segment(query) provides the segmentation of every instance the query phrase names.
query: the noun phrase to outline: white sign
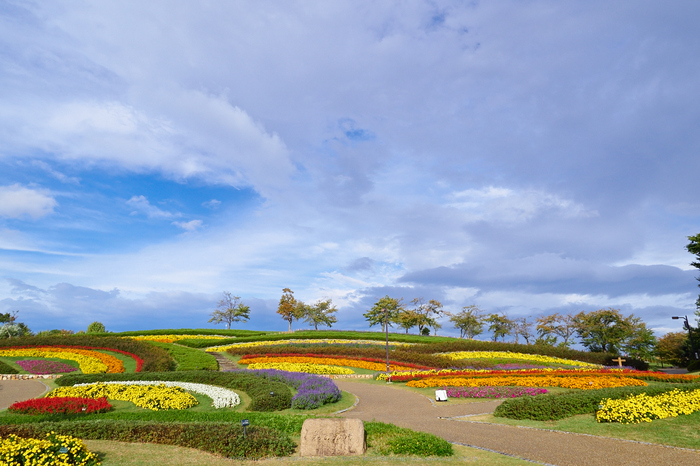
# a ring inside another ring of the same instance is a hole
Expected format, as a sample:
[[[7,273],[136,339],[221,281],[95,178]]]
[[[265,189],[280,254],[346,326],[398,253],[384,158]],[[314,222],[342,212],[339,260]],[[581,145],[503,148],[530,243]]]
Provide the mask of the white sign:
[[[436,401],[447,401],[448,399],[447,395],[446,390],[436,390],[436,394],[435,397]]]

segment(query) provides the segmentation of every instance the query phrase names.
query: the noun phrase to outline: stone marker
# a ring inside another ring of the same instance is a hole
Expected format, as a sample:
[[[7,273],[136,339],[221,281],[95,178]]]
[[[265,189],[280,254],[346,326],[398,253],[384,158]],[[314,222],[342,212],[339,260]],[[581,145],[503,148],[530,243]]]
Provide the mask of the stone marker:
[[[338,456],[361,455],[365,453],[366,448],[364,424],[360,419],[306,419],[302,426],[300,448],[300,456]]]

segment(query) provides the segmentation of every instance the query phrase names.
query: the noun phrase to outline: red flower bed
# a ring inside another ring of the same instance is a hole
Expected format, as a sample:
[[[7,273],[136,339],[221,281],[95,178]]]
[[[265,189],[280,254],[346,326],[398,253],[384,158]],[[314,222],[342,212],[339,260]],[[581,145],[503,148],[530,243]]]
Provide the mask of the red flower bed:
[[[274,358],[277,357],[308,357],[317,358],[340,359],[345,359],[363,361],[377,363],[386,363],[386,359],[361,357],[357,357],[337,355],[328,355],[312,353],[267,353],[263,355],[259,354],[246,354],[241,357],[241,361],[252,358],[257,358],[262,356]],[[408,363],[401,362],[390,360],[389,364],[396,365],[405,367],[409,367],[421,370],[429,370],[434,368],[431,367]]]
[[[112,407],[106,398],[92,399],[88,398],[66,397],[55,397],[53,398],[37,398],[15,403],[8,408],[8,411],[15,413],[36,415],[41,414],[74,414],[85,413],[85,414],[106,412]]]
[[[22,346],[14,346],[2,348],[3,349],[23,349],[47,347],[49,348],[53,347],[64,348],[74,348],[90,350],[101,350],[119,353],[123,354],[132,358],[136,361],[136,368],[135,372],[140,372],[144,363],[143,359],[135,354],[124,351],[119,349],[102,347],[69,345],[40,345],[36,346],[28,345]]]

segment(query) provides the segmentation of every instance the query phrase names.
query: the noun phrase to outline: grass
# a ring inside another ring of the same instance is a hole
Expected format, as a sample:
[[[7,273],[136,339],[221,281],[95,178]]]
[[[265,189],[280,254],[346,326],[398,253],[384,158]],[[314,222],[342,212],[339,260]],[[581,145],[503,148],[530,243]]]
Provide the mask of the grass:
[[[148,343],[166,350],[177,363],[176,371],[201,370],[218,370],[218,363],[214,356],[202,350],[188,347],[172,343],[165,343],[148,341]]]
[[[154,457],[158,459],[158,465],[167,466],[250,466],[252,462],[227,459],[220,456],[194,449],[167,445],[127,443],[103,440],[84,440],[87,448],[98,454],[103,466],[152,466]],[[418,458],[411,456],[377,456],[370,447],[364,457],[301,457],[297,454],[287,458],[273,458],[255,461],[255,466],[287,466],[291,465],[312,466],[322,465],[327,466],[356,466],[360,465],[393,466],[397,464],[424,465],[450,465],[473,464],[496,466],[525,466],[533,463],[503,455],[459,445],[454,445],[455,456],[451,457],[436,457]]]

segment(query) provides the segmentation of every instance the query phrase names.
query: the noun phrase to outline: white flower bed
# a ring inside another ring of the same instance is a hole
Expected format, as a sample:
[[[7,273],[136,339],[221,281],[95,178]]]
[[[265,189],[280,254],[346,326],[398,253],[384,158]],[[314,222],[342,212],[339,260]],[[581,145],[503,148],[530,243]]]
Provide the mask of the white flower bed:
[[[240,398],[238,394],[231,390],[221,387],[204,384],[193,383],[173,381],[109,381],[107,382],[99,382],[97,383],[112,384],[135,385],[154,385],[163,384],[170,387],[179,387],[187,391],[201,394],[210,397],[213,401],[212,406],[217,409],[228,407],[234,407],[240,404]],[[76,386],[80,386],[95,385],[92,383],[87,383],[83,384],[76,384]]]

